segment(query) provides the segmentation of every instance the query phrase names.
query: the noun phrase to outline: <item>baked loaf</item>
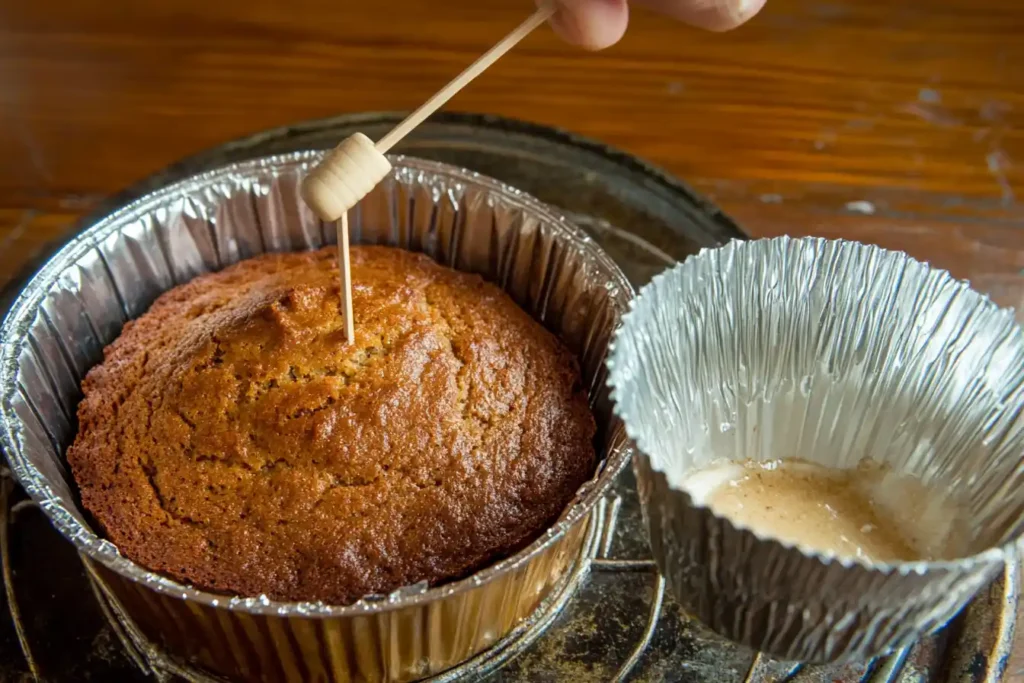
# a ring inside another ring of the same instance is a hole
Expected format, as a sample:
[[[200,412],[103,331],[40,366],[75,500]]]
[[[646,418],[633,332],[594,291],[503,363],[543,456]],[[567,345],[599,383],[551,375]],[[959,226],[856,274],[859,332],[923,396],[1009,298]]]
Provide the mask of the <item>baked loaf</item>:
[[[119,550],[139,564],[201,588],[237,595],[343,604],[419,582],[437,583],[463,576],[524,547],[552,524],[595,468],[594,423],[572,354],[499,289],[478,277],[444,268],[425,256],[391,248],[359,247],[351,249],[356,343],[344,344],[334,250],[262,256],[196,279],[161,296],[147,313],[128,325],[84,381],[77,438],[67,454],[85,506]]]

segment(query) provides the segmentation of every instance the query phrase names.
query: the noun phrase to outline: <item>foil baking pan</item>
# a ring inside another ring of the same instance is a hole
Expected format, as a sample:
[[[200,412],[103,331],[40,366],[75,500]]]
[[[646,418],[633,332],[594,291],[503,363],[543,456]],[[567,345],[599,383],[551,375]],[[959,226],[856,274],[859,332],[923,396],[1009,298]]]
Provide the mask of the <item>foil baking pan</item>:
[[[615,339],[609,363],[615,409],[638,448],[634,464],[653,553],[670,589],[687,611],[727,638],[781,659],[816,662],[861,661],[906,647],[947,623],[1014,558],[1024,514],[1024,336],[1013,315],[949,276],[903,254],[852,242],[779,238],[708,249],[661,275],[641,291]],[[842,558],[772,539],[736,524],[694,501],[681,485],[687,475],[721,460],[766,462],[794,457],[830,468],[851,469],[867,458],[896,474],[911,475],[948,499],[960,501],[969,536],[962,560],[877,563]]]
[[[393,173],[350,213],[352,243],[386,244],[427,253],[446,266],[480,274],[503,287],[520,305],[559,336],[577,355],[599,427],[599,467],[555,525],[525,550],[463,580],[435,587],[413,586],[386,596],[370,596],[351,606],[275,602],[263,597],[235,598],[194,589],[136,566],[93,531],[78,502],[62,455],[73,438],[80,380],[127,321],[143,313],[159,294],[195,276],[264,252],[309,249],[336,242],[336,226],[318,221],[299,199],[299,180],[320,154],[300,152],[230,165],[157,190],[93,224],[54,255],[26,285],[3,323],[4,348],[0,362],[0,439],[16,479],[83,556],[100,591],[139,633],[185,664],[231,679],[275,681],[333,680],[406,681],[441,672],[489,647],[526,620],[546,598],[565,587],[593,538],[592,514],[631,455],[608,400],[604,364],[609,340],[633,294],[628,280],[587,234],[528,195],[474,173],[434,162],[395,157]]]

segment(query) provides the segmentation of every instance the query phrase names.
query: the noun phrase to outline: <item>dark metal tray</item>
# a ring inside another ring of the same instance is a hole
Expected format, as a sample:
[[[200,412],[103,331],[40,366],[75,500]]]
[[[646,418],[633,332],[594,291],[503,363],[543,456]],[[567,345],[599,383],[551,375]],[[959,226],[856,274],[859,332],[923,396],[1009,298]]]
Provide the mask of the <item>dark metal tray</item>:
[[[718,639],[688,618],[665,592],[647,550],[632,473],[626,472],[601,510],[601,525],[595,534],[590,557],[561,596],[508,639],[439,680],[538,681],[691,681],[698,683],[756,681],[997,681],[1006,665],[1013,634],[1020,574],[1016,562],[950,626],[907,650],[860,666],[818,667],[772,661]],[[723,213],[674,179],[621,152],[547,128],[493,117],[447,114],[421,127],[398,151],[468,167],[507,182],[567,211],[596,238],[638,287],[668,265],[702,248],[744,235]],[[105,615],[73,550],[7,479],[0,482],[0,548],[5,591],[0,600],[13,619],[0,618],[0,682],[38,679],[45,681],[135,681],[175,678],[160,671],[160,660],[148,660]],[[97,211],[98,215],[154,188],[211,167],[272,153],[331,146],[356,129],[376,138],[398,121],[398,115],[369,114],[350,116],[275,130],[235,142],[182,162],[113,198]]]

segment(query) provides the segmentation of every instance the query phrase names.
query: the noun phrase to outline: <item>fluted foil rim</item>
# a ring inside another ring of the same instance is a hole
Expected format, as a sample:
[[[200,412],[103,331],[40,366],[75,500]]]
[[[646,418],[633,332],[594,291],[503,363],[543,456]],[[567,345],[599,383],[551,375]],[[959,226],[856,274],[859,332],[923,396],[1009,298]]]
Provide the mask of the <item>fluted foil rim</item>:
[[[619,344],[632,319],[641,313],[650,292],[660,289],[667,282],[716,253],[732,251],[740,255],[753,253],[756,259],[758,253],[773,245],[807,244],[822,245],[829,243],[845,248],[865,249],[888,258],[900,258],[933,271],[959,294],[967,294],[991,312],[997,313],[1016,326],[1014,310],[1000,307],[985,294],[972,289],[969,282],[952,276],[947,270],[933,267],[927,262],[916,259],[905,252],[843,239],[781,236],[756,240],[733,240],[721,246],[704,248],[676,265],[661,272],[640,289],[632,301],[609,345],[607,386],[610,390],[613,414],[621,420],[627,437],[635,445],[634,460],[643,460],[672,493],[674,498],[681,498],[687,506],[704,512],[733,530],[750,534],[760,542],[787,552],[795,552],[826,565],[839,565],[845,569],[883,575],[922,576],[930,572],[961,572],[981,565],[1003,564],[1013,556],[1017,542],[1024,533],[1024,528],[1002,544],[991,546],[976,553],[950,560],[883,562],[869,562],[860,558],[842,557],[764,534],[719,514],[705,504],[696,503],[688,493],[670,484],[665,470],[647,454],[650,447],[649,439],[635,427],[636,417],[623,407],[622,393],[628,378],[623,375],[622,364],[617,362]]]
[[[26,344],[35,313],[58,276],[110,236],[133,221],[144,218],[173,198],[188,196],[221,181],[245,181],[260,173],[277,174],[280,170],[297,167],[306,171],[324,156],[323,151],[300,151],[243,161],[191,176],[149,193],[91,223],[47,260],[23,287],[0,324],[0,333],[6,341],[0,351],[0,423],[0,442],[16,479],[57,528],[79,551],[113,571],[162,594],[215,607],[249,614],[330,618],[376,614],[437,601],[480,586],[525,566],[587,517],[631,459],[632,450],[627,441],[609,433],[607,454],[556,523],[526,548],[463,579],[431,588],[424,583],[406,587],[384,596],[369,596],[353,604],[340,606],[308,601],[275,601],[264,596],[243,598],[200,590],[143,568],[122,555],[112,543],[99,536],[70,513],[41,473],[23,457],[10,457],[18,452],[17,417],[12,407],[12,387],[16,385],[18,359]],[[632,286],[612,259],[583,231],[558,211],[522,191],[487,176],[447,164],[400,155],[388,155],[393,168],[389,178],[411,173],[427,174],[437,180],[470,185],[493,193],[509,204],[524,211],[561,233],[566,243],[577,249],[609,277],[604,289],[617,308],[624,312],[635,294]]]

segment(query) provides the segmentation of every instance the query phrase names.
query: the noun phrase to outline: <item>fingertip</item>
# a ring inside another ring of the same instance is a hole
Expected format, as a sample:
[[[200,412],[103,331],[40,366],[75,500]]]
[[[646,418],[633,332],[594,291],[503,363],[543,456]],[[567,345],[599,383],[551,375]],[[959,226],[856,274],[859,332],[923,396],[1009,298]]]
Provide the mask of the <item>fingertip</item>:
[[[719,23],[710,27],[711,31],[727,31],[737,28],[751,19],[761,11],[767,0],[733,0],[721,3],[722,9],[719,13]]]
[[[715,32],[724,32],[737,28],[755,16],[765,5],[766,0],[637,0],[640,4],[699,28]]]
[[[551,21],[552,26],[558,35],[571,44],[593,51],[604,49],[616,43],[624,36],[628,23],[628,9],[626,0],[560,0],[556,3],[557,9]]]

